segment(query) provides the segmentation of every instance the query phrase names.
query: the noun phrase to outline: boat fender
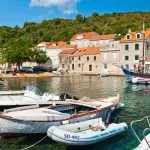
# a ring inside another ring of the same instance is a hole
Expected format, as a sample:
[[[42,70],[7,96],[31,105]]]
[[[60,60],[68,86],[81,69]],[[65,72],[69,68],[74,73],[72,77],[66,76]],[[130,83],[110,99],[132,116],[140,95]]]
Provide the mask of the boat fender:
[[[137,78],[133,78],[132,81],[132,83],[136,84],[137,82],[138,84],[138,79]]]
[[[64,120],[66,121],[62,121],[63,126],[64,125],[69,124],[69,120]]]

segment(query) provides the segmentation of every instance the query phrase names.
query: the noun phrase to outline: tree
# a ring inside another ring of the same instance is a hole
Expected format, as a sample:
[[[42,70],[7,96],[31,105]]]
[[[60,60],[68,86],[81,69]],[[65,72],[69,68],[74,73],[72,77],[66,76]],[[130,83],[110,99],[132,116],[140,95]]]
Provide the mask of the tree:
[[[31,41],[25,38],[16,38],[18,39],[13,39],[8,42],[3,49],[2,53],[3,59],[5,59],[6,62],[10,63],[17,64],[19,71],[20,69],[20,67],[21,63],[29,61],[29,62],[31,61],[34,54],[32,48],[31,50],[32,44],[31,46]]]
[[[96,12],[94,12],[93,14],[92,12],[92,17],[96,18],[97,17],[100,15]]]
[[[49,60],[50,60],[49,56],[48,58],[45,51],[38,49],[35,48],[34,51],[34,56],[32,60],[34,62],[38,63],[39,64],[43,64],[47,62]]]
[[[76,15],[76,21],[79,22],[83,22],[84,20],[83,16],[81,14],[77,14],[79,15]]]

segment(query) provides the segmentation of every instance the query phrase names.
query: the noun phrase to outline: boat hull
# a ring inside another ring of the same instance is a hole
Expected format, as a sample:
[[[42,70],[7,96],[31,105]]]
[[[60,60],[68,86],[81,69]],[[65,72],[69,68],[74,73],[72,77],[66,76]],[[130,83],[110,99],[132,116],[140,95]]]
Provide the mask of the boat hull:
[[[92,119],[98,117],[102,117],[104,121],[105,120],[108,113],[109,112],[111,112],[108,110],[104,110],[106,111],[100,112],[88,113],[82,116],[72,117],[67,117],[64,119],[57,121],[50,119],[52,118],[47,118],[47,120],[35,121],[37,120],[29,120],[27,121],[23,120],[19,120],[12,118],[0,117],[0,136],[4,137],[11,136],[21,135],[28,134],[46,134],[49,127],[54,126],[62,125],[65,121],[66,122],[72,123],[79,122]]]
[[[122,71],[124,72],[126,79],[126,81],[134,84],[150,84],[150,74],[146,74],[140,73],[135,72],[122,67]]]

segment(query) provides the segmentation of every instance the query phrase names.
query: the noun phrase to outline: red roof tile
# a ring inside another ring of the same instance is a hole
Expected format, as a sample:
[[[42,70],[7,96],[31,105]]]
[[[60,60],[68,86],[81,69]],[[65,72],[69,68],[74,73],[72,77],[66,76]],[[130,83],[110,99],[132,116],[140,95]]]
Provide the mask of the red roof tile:
[[[80,48],[76,50],[73,54],[74,56],[87,55],[95,55],[100,53],[100,47],[88,47],[86,48]]]
[[[80,33],[73,35],[74,36],[70,39],[73,40],[79,40],[78,37],[80,35],[82,35],[84,37],[80,39],[89,39],[93,36],[100,35],[98,33],[94,32],[83,32],[85,33]]]
[[[100,35],[91,37],[91,40],[103,40],[114,39],[116,36],[116,34],[110,34],[106,35]]]
[[[62,54],[72,54],[77,50],[75,49],[66,49],[62,50],[59,54],[59,55]]]
[[[52,43],[49,42],[42,42],[38,44],[44,44],[48,45]]]
[[[126,39],[126,35],[123,37],[122,38],[120,41],[122,42],[135,41],[142,41],[143,39],[143,33],[141,32],[129,32],[128,34],[132,35],[131,36],[131,38],[130,39]],[[147,28],[145,32],[144,31],[145,37],[146,38],[150,36],[150,28]],[[137,33],[140,33],[141,34],[141,38],[136,39],[138,38],[136,38]]]

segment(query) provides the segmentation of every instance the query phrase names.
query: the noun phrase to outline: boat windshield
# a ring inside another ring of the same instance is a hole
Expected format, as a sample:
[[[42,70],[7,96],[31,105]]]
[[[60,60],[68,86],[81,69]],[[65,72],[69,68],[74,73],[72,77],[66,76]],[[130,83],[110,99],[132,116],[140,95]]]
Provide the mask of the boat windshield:
[[[37,87],[33,86],[27,86],[26,89],[27,91],[31,91],[37,95],[42,96],[43,94]]]

